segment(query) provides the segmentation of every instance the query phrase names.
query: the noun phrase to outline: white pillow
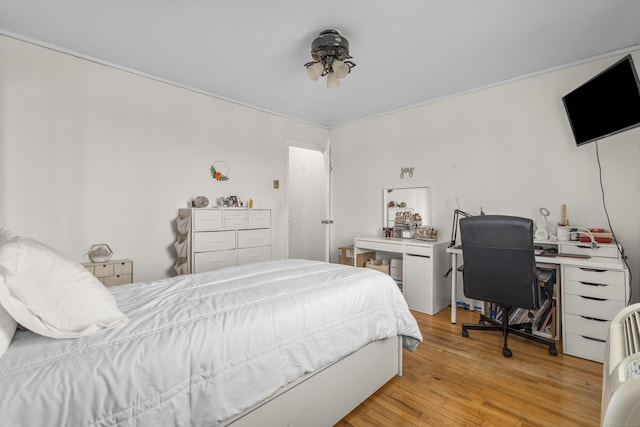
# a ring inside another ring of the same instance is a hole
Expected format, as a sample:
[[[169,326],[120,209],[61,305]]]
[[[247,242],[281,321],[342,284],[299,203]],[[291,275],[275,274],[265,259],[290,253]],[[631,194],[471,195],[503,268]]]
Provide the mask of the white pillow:
[[[0,304],[0,357],[6,352],[9,346],[16,331],[17,323]]]
[[[126,316],[119,310],[112,294],[90,273],[81,265],[65,258],[44,244],[34,240],[13,235],[3,239],[0,234],[0,303],[17,323],[38,334],[55,338],[72,338],[90,335],[100,331],[123,325],[127,322]]]

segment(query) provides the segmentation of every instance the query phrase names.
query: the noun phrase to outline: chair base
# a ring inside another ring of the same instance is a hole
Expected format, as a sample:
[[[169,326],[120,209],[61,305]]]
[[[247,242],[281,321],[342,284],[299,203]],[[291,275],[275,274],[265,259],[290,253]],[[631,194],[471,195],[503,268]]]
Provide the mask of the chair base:
[[[532,333],[532,323],[526,323],[509,325],[508,321],[508,308],[503,308],[502,319],[502,323],[483,314],[480,315],[480,319],[478,324],[462,324],[462,337],[469,337],[468,330],[486,330],[499,331],[503,333],[504,340],[503,349],[503,355],[508,358],[512,356],[512,352],[508,347],[508,335],[513,334],[549,346],[549,354],[555,356],[558,354],[555,341],[554,339],[549,339],[536,335]]]

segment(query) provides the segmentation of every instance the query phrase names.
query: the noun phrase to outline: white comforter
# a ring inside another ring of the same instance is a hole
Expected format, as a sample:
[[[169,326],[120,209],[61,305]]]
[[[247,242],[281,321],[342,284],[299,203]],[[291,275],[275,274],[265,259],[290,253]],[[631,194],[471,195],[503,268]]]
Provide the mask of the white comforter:
[[[417,325],[395,283],[387,276],[374,270],[303,260],[284,260],[236,267],[210,272],[111,288],[121,310],[129,316],[129,323],[123,327],[86,338],[57,340],[38,336],[30,332],[18,332],[8,351],[0,360],[0,424],[8,426],[212,426],[248,408],[297,378],[334,362],[375,340],[403,334],[405,347],[412,350],[422,338]]]

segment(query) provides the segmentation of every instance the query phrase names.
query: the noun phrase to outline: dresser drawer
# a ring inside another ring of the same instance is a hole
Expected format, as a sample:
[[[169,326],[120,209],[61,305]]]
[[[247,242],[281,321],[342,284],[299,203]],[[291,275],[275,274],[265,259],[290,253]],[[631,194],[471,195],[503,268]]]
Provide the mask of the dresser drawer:
[[[565,318],[565,322],[563,326],[566,332],[602,340],[606,340],[608,336],[609,328],[611,321],[587,317],[571,314],[566,314]]]
[[[596,298],[614,300],[623,302],[626,300],[625,295],[626,295],[625,288],[621,286],[594,283],[590,282],[583,282],[572,280],[565,280],[563,283],[565,294],[570,294]]]
[[[249,227],[256,228],[267,227],[271,226],[271,210],[249,210]]]
[[[236,250],[228,250],[226,251],[205,252],[199,253],[195,253],[193,257],[194,267],[194,273],[215,270],[226,267],[236,265]]]
[[[603,270],[574,267],[564,267],[563,272],[563,278],[565,281],[570,280],[601,284],[606,284],[624,287],[625,283],[625,275],[624,271],[610,270]]]
[[[114,275],[114,264],[112,263],[106,263],[102,264],[94,264],[93,269],[93,274],[98,278]]]
[[[238,230],[238,248],[245,248],[261,246],[271,245],[271,229],[253,229],[251,230]]]
[[[194,231],[205,230],[214,230],[223,228],[223,218],[221,210],[209,209],[194,209],[193,211],[192,226]]]
[[[132,283],[132,275],[130,274],[116,274],[118,275],[109,276],[102,278],[102,281],[106,287],[125,284]]]
[[[219,251],[222,250],[235,249],[236,245],[235,231],[210,231],[206,232],[198,232],[193,234],[193,251],[197,252]]]
[[[626,304],[622,301],[604,299],[594,299],[577,295],[564,293],[564,310],[566,314],[573,314],[605,320],[611,320]]]
[[[241,228],[249,226],[249,215],[248,210],[243,209],[241,210],[224,210],[224,228],[226,229]]]
[[[116,275],[120,275],[127,274],[131,275],[132,271],[133,265],[131,261],[122,261],[120,262],[115,262],[113,265],[114,274]]]
[[[238,264],[244,264],[256,262],[260,262],[267,261],[271,260],[271,246],[262,246],[260,247],[238,249]]]
[[[563,352],[575,356],[603,363],[606,344],[606,342],[602,340],[594,340],[581,335],[570,333],[565,333],[565,341],[563,344]]]

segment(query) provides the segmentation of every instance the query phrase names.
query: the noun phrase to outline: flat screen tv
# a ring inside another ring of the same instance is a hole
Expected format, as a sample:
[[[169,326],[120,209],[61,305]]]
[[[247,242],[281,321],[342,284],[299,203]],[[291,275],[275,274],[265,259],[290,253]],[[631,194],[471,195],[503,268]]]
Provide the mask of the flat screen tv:
[[[631,55],[628,55],[600,73],[562,98],[575,140],[578,146],[640,126],[640,82]]]

